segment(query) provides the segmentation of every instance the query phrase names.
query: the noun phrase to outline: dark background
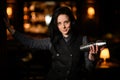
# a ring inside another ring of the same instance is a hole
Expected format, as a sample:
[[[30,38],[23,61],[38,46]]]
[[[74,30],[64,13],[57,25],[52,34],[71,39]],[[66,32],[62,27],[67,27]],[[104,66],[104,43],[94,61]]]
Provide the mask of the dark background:
[[[44,77],[49,69],[50,60],[51,54],[50,56],[49,51],[35,50],[27,48],[15,40],[7,40],[7,37],[5,25],[3,19],[5,15],[4,16],[4,12],[6,7],[6,2],[5,0],[1,0],[0,3],[0,79],[2,80],[6,80],[10,79],[15,80],[44,80]],[[108,42],[107,47],[109,48],[111,57],[111,61],[118,64],[119,66],[120,61],[120,51],[119,53],[120,47],[120,8],[119,6],[120,4],[118,0],[97,0],[95,1],[95,5],[97,10],[98,22],[98,24],[96,24],[96,20],[90,21],[85,21],[84,23],[84,12],[85,4],[86,6],[85,0],[75,0],[77,3],[77,5],[76,5],[78,9],[77,14],[78,19],[81,30],[80,32],[83,34],[87,35],[93,39],[97,40],[98,39],[108,40],[106,41]],[[120,66],[115,67],[102,69],[96,69],[95,74],[95,79],[100,80],[116,79],[119,78],[119,72],[120,74],[119,67]],[[16,0],[15,11],[14,17],[13,24],[18,31],[23,32],[23,17],[23,5],[24,1],[33,1],[31,0]],[[32,59],[27,62],[23,62],[21,59],[28,56],[29,53],[32,54]],[[107,33],[111,33],[113,37],[111,38],[107,38],[106,35]],[[91,26],[93,27],[88,27]],[[45,35],[40,35],[43,36]],[[40,0],[36,0],[38,1]]]

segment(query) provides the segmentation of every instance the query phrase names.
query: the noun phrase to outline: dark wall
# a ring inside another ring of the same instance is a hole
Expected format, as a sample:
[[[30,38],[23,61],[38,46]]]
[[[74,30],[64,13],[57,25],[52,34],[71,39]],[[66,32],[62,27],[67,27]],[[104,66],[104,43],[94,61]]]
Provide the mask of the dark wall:
[[[7,74],[7,70],[8,70],[7,66],[9,65],[7,63],[8,63],[8,60],[7,60],[7,51],[6,51],[6,27],[5,27],[5,23],[4,23],[3,19],[5,15],[4,13],[5,12],[5,6],[6,6],[6,3],[5,0],[2,0],[0,1],[0,79],[3,79],[4,80],[7,77],[8,74]],[[5,78],[4,77],[5,77]],[[4,78],[4,79],[3,79]]]

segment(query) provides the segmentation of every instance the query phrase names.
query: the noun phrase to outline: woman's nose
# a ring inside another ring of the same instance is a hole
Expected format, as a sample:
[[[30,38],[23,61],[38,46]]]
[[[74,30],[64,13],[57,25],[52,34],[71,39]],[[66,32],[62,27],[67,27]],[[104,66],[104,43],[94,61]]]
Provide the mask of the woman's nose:
[[[66,27],[64,23],[63,26],[64,29]]]

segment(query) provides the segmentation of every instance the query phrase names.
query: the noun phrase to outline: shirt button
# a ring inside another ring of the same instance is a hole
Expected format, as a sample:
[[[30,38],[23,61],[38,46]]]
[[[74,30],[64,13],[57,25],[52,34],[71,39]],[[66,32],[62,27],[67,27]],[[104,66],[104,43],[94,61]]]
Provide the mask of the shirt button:
[[[68,70],[67,73],[68,74],[71,72]]]
[[[69,55],[72,56],[72,54]]]
[[[56,56],[59,56],[59,54],[56,54]]]
[[[67,78],[64,80],[69,80]]]

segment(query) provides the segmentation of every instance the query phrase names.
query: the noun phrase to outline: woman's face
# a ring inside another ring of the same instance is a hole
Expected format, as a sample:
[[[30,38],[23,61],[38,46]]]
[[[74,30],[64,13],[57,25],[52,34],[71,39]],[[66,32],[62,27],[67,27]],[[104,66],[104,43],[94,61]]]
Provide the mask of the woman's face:
[[[68,37],[71,25],[71,23],[69,17],[65,14],[60,14],[57,19],[57,25],[59,30],[62,34],[64,37]]]

